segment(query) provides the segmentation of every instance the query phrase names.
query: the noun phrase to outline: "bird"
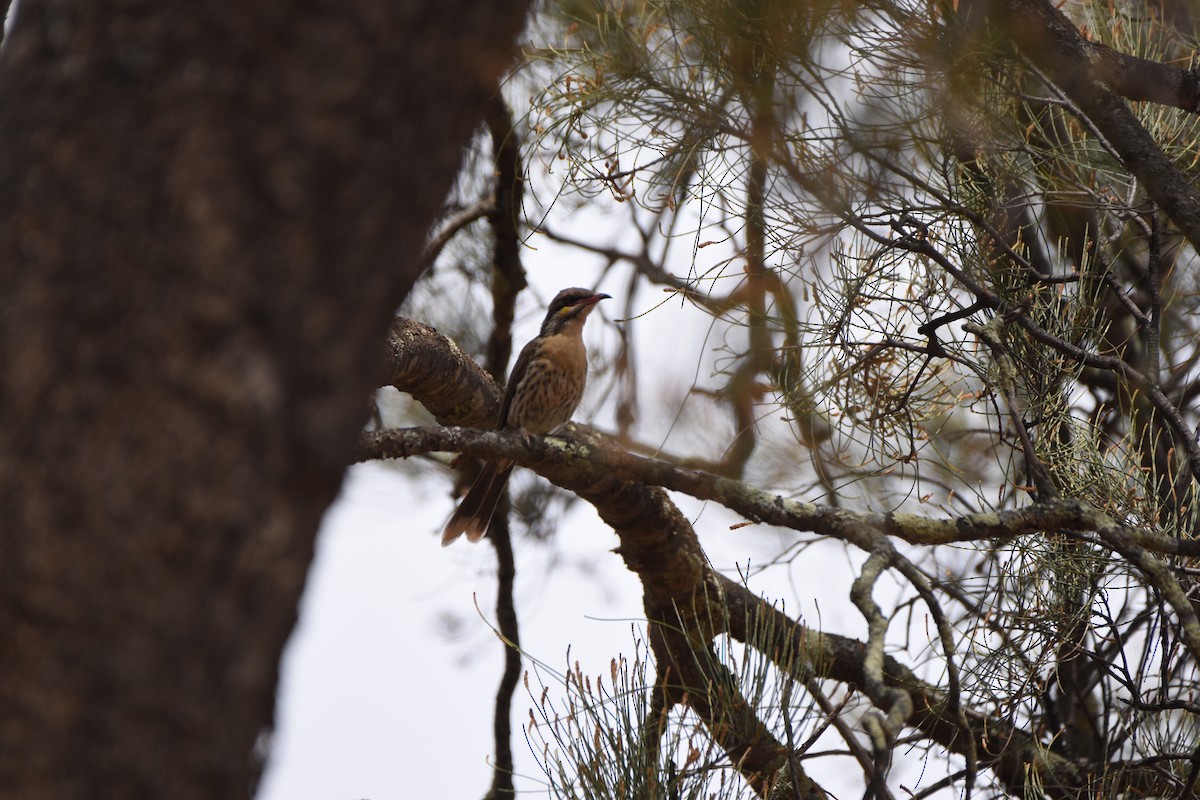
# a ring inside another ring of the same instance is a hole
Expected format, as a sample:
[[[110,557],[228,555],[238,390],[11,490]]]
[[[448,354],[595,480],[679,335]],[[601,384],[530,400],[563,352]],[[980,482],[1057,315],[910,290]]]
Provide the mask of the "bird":
[[[582,397],[587,375],[587,356],[582,334],[584,322],[597,303],[611,296],[578,287],[561,290],[551,301],[539,333],[523,347],[510,374],[497,419],[497,430],[517,430],[527,435],[553,434],[569,421]],[[465,533],[469,541],[479,541],[487,532],[497,504],[514,465],[510,460],[488,460],[446,525],[442,537],[442,546],[448,546]]]

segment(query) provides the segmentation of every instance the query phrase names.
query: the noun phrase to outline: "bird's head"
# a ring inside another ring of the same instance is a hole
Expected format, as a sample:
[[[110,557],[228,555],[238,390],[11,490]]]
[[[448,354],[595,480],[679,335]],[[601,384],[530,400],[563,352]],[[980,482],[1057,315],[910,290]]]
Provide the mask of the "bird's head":
[[[599,300],[610,298],[607,294],[595,293],[588,289],[580,288],[568,288],[559,292],[551,302],[541,330],[541,336],[551,335],[560,332],[572,321],[577,320],[581,323]]]

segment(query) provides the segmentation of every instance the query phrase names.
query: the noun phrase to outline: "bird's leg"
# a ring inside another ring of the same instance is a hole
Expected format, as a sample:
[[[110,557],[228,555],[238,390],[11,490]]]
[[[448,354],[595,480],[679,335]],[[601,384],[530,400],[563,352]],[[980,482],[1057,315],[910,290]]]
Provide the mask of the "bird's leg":
[[[545,433],[544,436],[553,436],[562,439],[569,439],[573,437],[567,436],[567,430],[573,426],[572,420],[566,420]]]

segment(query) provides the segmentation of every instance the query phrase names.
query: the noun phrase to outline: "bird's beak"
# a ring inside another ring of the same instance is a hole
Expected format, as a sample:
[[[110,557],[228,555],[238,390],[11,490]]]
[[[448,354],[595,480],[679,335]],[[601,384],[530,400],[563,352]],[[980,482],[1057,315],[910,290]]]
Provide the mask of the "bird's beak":
[[[603,299],[611,299],[611,296],[603,293],[598,293],[583,299],[578,302],[577,305],[584,306],[592,305]]]

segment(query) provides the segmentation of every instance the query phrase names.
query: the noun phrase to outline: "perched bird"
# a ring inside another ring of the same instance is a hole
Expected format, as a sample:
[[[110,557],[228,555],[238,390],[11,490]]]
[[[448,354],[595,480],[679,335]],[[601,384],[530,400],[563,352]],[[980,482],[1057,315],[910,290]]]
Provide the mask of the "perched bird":
[[[531,435],[553,434],[569,420],[582,396],[587,374],[587,358],[582,336],[583,324],[597,302],[610,296],[579,288],[568,288],[559,292],[551,302],[539,334],[522,349],[512,370],[502,402],[497,423],[497,430],[515,429]],[[477,541],[484,536],[514,464],[506,460],[485,462],[479,475],[444,528],[441,545],[448,546],[464,533],[470,541]]]

